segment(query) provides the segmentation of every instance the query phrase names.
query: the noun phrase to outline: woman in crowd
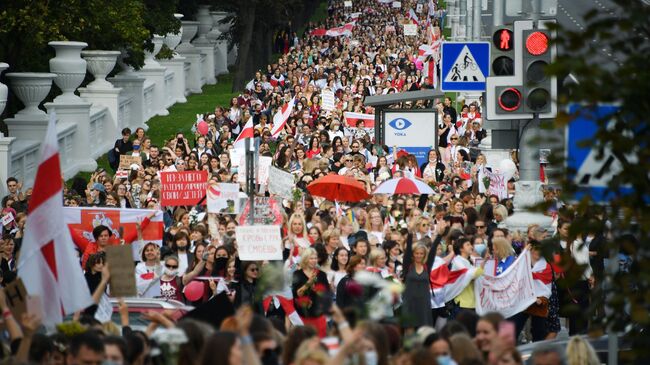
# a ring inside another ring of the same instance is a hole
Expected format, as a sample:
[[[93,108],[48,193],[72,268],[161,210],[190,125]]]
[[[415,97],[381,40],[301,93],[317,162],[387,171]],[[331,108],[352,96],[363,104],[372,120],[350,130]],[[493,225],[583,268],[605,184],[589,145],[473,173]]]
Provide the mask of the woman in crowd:
[[[318,258],[317,253],[313,248],[305,248],[300,257],[299,269],[293,272],[292,289],[296,310],[305,324],[314,326],[317,330],[318,335],[321,339],[326,336],[325,304],[331,299],[331,293],[326,274],[317,267]]]

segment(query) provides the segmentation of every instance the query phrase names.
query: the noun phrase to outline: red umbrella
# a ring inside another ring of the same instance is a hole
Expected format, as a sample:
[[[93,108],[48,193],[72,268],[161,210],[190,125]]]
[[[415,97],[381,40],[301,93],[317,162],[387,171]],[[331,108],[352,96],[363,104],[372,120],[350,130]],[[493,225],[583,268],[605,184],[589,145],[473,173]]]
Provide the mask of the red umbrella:
[[[356,202],[370,198],[363,184],[352,178],[346,176],[335,174],[330,174],[323,177],[316,179],[307,186],[308,191],[313,195],[323,197],[329,200],[334,201]]]
[[[403,177],[390,179],[384,182],[373,191],[373,194],[388,194],[392,195],[397,194],[434,194],[434,191],[424,182],[419,180]]]

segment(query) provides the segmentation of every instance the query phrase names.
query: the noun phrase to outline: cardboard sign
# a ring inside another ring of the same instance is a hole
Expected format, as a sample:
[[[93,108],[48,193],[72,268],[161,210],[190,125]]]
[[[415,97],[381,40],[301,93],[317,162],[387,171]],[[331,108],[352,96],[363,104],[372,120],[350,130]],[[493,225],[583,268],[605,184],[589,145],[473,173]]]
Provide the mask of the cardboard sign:
[[[352,7],[352,1],[344,1],[344,7]]]
[[[281,205],[275,199],[267,197],[255,197],[254,212],[254,224],[265,225],[281,225],[283,220],[282,209]],[[239,219],[239,223],[241,226],[248,224],[248,220],[250,209],[249,199],[247,200],[244,206],[243,211]]]
[[[322,109],[324,110],[331,111],[335,110],[335,97],[334,92],[330,89],[325,89],[321,92],[322,104]]]
[[[294,177],[293,175],[275,167],[271,166],[270,170],[269,179],[269,184],[268,189],[270,193],[281,197],[290,200],[294,198],[292,192],[294,185]]]
[[[423,5],[422,3],[418,3],[416,6],[416,12],[418,13],[422,13],[423,9]]]
[[[239,192],[240,185],[236,183],[219,183],[212,181],[209,186],[207,192],[207,205],[208,213],[214,213],[237,214],[241,212],[243,202],[240,198],[240,190]]]
[[[240,226],[236,227],[236,236],[239,256],[241,260],[248,261],[265,260],[263,261],[274,260],[282,260],[282,241],[279,224],[269,226]]]
[[[269,177],[269,171],[272,164],[272,157],[266,156],[259,156],[257,163],[257,183],[267,185]],[[238,170],[238,182],[246,183],[245,154],[240,155],[240,161],[239,166],[242,166]]]
[[[487,170],[483,173],[489,178],[490,182],[488,190],[488,195],[494,195],[498,196],[499,200],[508,198],[507,182],[503,174],[492,172]]]
[[[207,187],[208,175],[208,171],[184,171],[180,172],[161,172],[161,206],[173,206],[196,205],[205,196]]]
[[[4,288],[0,290],[4,290],[8,306],[11,311],[13,316],[18,320],[23,316],[21,315],[27,311],[27,307],[28,295],[25,287],[21,278],[19,277],[11,283]]]
[[[109,283],[111,296],[116,297],[132,297],[137,295],[135,277],[134,275],[135,269],[130,245],[114,245],[105,247],[106,256],[106,261],[109,265],[110,277]]]
[[[401,8],[401,1],[393,1],[392,4],[392,8]]]
[[[140,165],[142,164],[142,160],[141,156],[125,155],[120,155],[120,158],[119,169],[129,170],[131,165],[134,164]]]
[[[403,24],[404,31],[404,35],[409,36],[416,36],[417,34],[417,25],[415,24]]]

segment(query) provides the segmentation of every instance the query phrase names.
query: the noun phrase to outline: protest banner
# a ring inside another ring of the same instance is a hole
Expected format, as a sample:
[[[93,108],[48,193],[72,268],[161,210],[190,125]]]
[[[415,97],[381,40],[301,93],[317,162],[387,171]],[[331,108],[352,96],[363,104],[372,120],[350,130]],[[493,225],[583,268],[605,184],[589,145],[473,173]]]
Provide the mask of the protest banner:
[[[404,34],[404,35],[409,36],[416,36],[417,34],[417,25],[415,24],[403,24]]]
[[[75,243],[79,246],[79,240],[84,240],[88,242],[95,242],[92,232],[96,226],[101,225],[107,226],[111,233],[111,237],[109,241],[111,245],[119,245],[124,238],[127,244],[130,244],[134,260],[140,261],[139,253],[140,247],[144,242],[153,242],[161,246],[164,228],[163,219],[163,212],[157,211],[146,226],[141,226],[143,238],[142,242],[137,240],[137,229],[136,224],[141,222],[154,211],[142,209],[99,208],[93,207],[64,207],[64,220],[68,227]]]
[[[135,268],[130,245],[117,245],[115,246],[109,246],[105,248],[106,256],[106,261],[109,265],[110,279],[109,283],[110,289],[110,293],[112,297],[129,297],[136,296],[137,294],[134,272]]]
[[[495,260],[489,260],[486,264],[484,270],[484,275],[476,279],[474,283],[474,289],[476,301],[476,311],[479,316],[490,312],[497,312],[508,318],[523,311],[537,300],[534,290],[529,251],[525,249],[518,258],[504,272],[497,276],[492,274],[496,272],[495,267]]]
[[[246,261],[265,260],[282,260],[282,241],[279,225],[255,225],[253,226],[240,226],[236,227],[236,236],[239,256],[241,260]]]
[[[283,220],[282,210],[281,204],[275,199],[267,197],[255,197],[254,208],[255,206],[254,215],[254,224],[265,225],[281,225]],[[250,205],[248,199],[245,204],[241,215],[239,219],[239,224],[244,225],[248,224]]]
[[[125,155],[120,155],[120,158],[119,169],[128,170],[129,170],[131,165],[133,164],[140,165],[142,164],[142,160],[141,156]]]
[[[207,194],[207,205],[208,213],[240,214],[242,207],[242,199],[240,199],[240,193],[239,189],[240,185],[235,183],[220,183],[211,181],[208,187]]]
[[[257,183],[267,185],[269,177],[269,170],[272,164],[272,157],[266,156],[259,156],[256,167],[257,171]],[[246,170],[244,167],[246,166],[245,161],[245,154],[240,155],[240,161],[239,166],[243,166],[238,169],[238,182],[242,183],[246,181]]]
[[[281,197],[289,200],[293,199],[294,176],[293,175],[275,167],[271,166],[269,173],[269,184],[268,189],[270,193]]]
[[[208,171],[184,171],[180,172],[161,172],[161,206],[173,206],[196,205],[205,196],[207,188]]]
[[[322,109],[327,111],[331,111],[335,110],[336,106],[335,105],[335,96],[333,90],[329,89],[326,89],[322,90],[321,94],[322,102]]]

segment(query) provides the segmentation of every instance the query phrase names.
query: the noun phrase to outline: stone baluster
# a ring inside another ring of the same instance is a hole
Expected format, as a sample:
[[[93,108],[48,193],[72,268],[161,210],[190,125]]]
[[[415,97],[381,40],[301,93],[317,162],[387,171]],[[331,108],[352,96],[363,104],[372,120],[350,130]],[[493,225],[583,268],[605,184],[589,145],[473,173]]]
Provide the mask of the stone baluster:
[[[201,62],[201,51],[194,46],[190,41],[194,38],[198,29],[199,22],[195,21],[182,21],[182,36],[181,43],[175,48],[179,55],[186,58],[186,63],[190,64],[189,74],[185,81],[187,90],[186,95],[190,93],[202,93],[201,85],[202,87],[201,80],[202,73]]]
[[[215,71],[214,46],[213,42],[206,37],[209,31],[211,30],[213,22],[210,14],[208,5],[199,5],[196,17],[199,23],[197,37],[193,42],[194,46],[201,51],[202,54],[205,55],[205,61],[202,68],[202,72],[207,84],[216,84]]]
[[[0,181],[4,182],[7,178],[11,176],[12,167],[11,148],[16,137],[7,137],[0,133]],[[5,108],[8,95],[8,87],[0,82],[0,116]],[[7,193],[5,184],[0,184],[0,195],[5,196]],[[0,63],[0,75],[10,66],[6,63]]]
[[[174,51],[174,55],[172,59],[159,60],[158,62],[169,70],[174,73],[172,96],[175,102],[182,103],[188,102],[185,95],[186,84],[184,66],[187,58],[181,56],[176,52]],[[168,33],[163,42],[172,50],[175,50],[182,38],[182,26],[177,34]],[[180,20],[183,16],[183,14],[174,14],[175,17]]]
[[[80,52],[86,61],[88,70],[96,79],[90,83],[84,88],[79,88],[79,93],[83,99],[97,106],[102,106],[107,107],[112,121],[104,130],[107,136],[119,136],[120,132],[123,127],[119,118],[119,99],[121,88],[115,88],[111,83],[106,80],[107,75],[111,72],[115,65],[120,52],[108,50],[90,50]]]

